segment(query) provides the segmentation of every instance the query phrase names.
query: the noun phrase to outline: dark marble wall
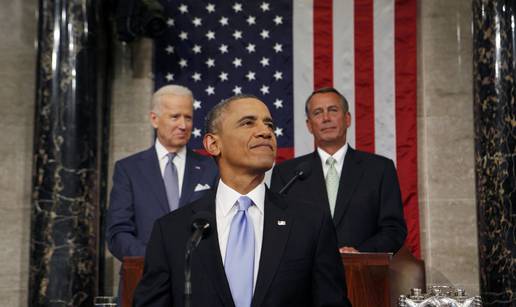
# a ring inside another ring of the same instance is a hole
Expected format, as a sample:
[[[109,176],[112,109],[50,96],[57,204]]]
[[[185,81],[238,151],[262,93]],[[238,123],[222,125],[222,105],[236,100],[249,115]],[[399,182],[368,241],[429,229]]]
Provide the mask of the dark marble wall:
[[[477,199],[479,259],[481,288],[481,295],[486,306],[516,306],[516,172],[516,99],[514,55],[514,46],[513,41],[515,16],[514,1],[474,0],[473,5],[474,40],[473,55],[475,138],[476,187]]]
[[[29,301],[29,306],[93,306],[93,297],[97,294],[99,271],[99,206],[103,180],[101,169],[104,152],[102,146],[106,132],[103,128],[107,114],[102,93],[102,76],[105,72],[98,68],[102,58],[99,51],[101,36],[95,0],[39,0],[38,46],[33,168],[33,198],[31,220],[31,235]]]

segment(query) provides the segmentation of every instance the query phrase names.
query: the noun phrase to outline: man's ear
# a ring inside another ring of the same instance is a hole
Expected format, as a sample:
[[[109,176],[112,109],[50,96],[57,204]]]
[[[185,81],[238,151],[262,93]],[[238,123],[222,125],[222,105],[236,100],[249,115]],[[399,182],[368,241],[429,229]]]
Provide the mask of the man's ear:
[[[221,151],[219,139],[217,135],[210,133],[206,133],[203,139],[203,144],[206,151],[211,155],[215,157],[219,156]]]
[[[345,124],[346,128],[349,128],[351,125],[351,121],[352,121],[350,112],[346,112],[345,117]]]
[[[151,124],[153,127],[153,128],[157,129],[158,127],[159,116],[154,112],[151,111],[149,114],[149,119],[150,117]]]

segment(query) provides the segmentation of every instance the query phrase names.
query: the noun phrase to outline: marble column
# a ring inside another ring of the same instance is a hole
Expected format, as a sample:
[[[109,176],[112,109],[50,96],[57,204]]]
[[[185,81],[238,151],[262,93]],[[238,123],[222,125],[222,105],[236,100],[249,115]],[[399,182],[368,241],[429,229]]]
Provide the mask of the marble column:
[[[475,156],[479,257],[481,293],[485,306],[514,306],[516,302],[516,167],[516,99],[513,34],[515,25],[515,14],[513,1],[473,0],[474,41],[473,52],[475,138]]]
[[[36,100],[33,165],[33,198],[31,218],[31,232],[29,306],[93,306],[93,297],[97,294],[99,274],[99,215],[105,183],[104,177],[101,171],[106,152],[102,146],[106,136],[105,121],[108,115],[103,93],[104,75],[103,56],[100,48],[101,34],[96,0],[39,0],[39,10]]]

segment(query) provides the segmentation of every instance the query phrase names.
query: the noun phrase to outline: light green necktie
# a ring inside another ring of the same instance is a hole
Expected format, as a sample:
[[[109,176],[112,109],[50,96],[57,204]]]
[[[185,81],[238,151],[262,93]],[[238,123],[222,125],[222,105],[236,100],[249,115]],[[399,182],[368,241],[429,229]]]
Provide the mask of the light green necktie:
[[[336,161],[331,155],[325,162],[329,167],[328,172],[325,179],[330,209],[332,217],[334,215],[336,199],[339,185],[339,175],[335,167]]]

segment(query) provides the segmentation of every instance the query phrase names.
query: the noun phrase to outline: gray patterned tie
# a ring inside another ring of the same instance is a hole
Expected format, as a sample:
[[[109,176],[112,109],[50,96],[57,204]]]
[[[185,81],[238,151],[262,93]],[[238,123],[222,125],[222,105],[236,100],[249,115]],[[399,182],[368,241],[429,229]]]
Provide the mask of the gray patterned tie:
[[[165,185],[170,211],[177,209],[179,204],[179,191],[178,176],[176,167],[173,162],[174,158],[176,157],[176,153],[170,153],[167,155],[169,159],[165,168],[164,177],[163,177]]]
[[[329,167],[328,172],[325,179],[329,203],[331,214],[333,217],[335,209],[336,200],[339,184],[339,175],[335,167],[336,160],[330,156],[325,162]]]

